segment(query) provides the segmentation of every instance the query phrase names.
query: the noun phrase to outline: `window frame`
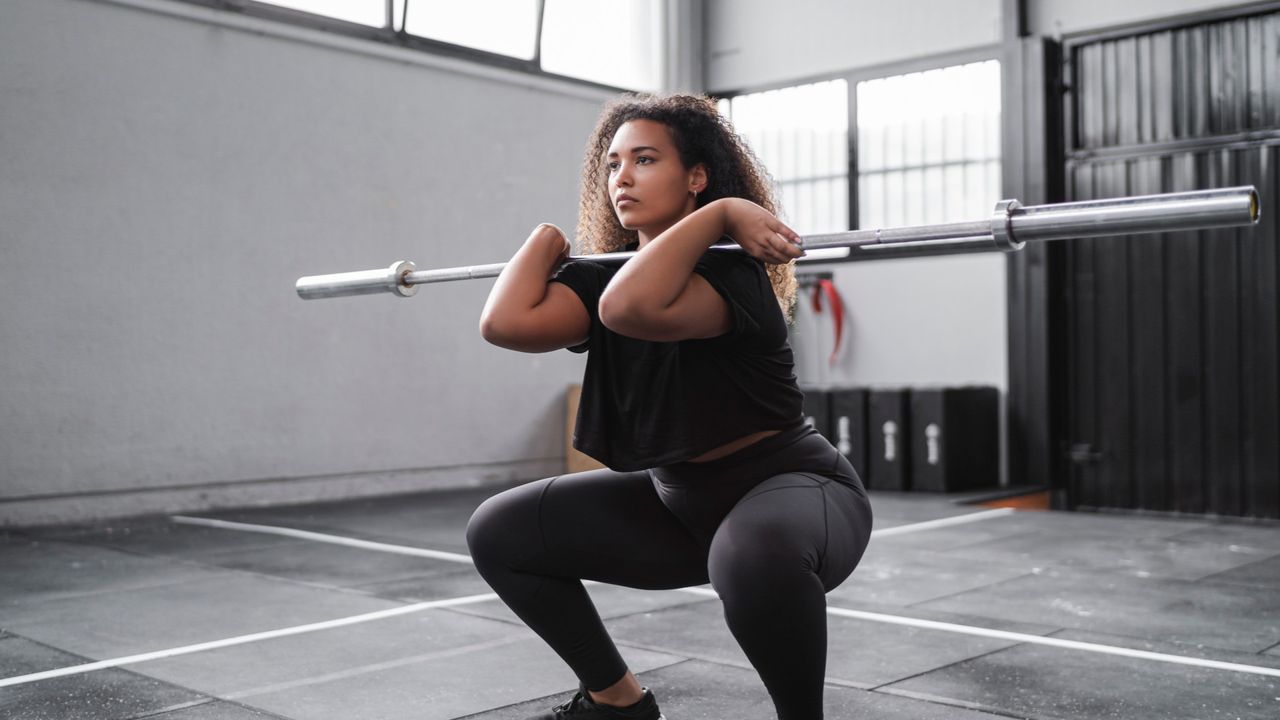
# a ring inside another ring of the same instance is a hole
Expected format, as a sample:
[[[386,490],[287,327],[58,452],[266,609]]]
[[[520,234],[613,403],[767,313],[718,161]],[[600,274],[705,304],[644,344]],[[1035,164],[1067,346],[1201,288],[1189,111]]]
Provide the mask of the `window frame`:
[[[848,179],[848,230],[859,230],[859,197],[857,103],[857,83],[866,81],[972,63],[994,60],[1001,63],[1002,79],[1006,71],[1001,44],[991,44],[968,49],[861,67],[844,71],[819,74],[770,83],[707,93],[715,100],[729,100],[738,96],[834,80],[844,79],[848,87],[848,154],[846,168]],[[828,258],[801,263],[804,267],[838,263],[872,261],[876,258],[851,256],[842,258]],[[1002,109],[1000,135],[1004,137],[1007,126],[1007,116]]]
[[[528,60],[410,34],[403,29],[395,30],[394,0],[385,0],[387,24],[380,28],[272,4],[264,0],[171,0],[177,2],[307,28],[448,58],[467,61],[551,80],[566,82],[615,94],[633,92],[637,90],[545,71],[541,66],[543,22],[547,0],[537,0],[538,4],[534,57]],[[405,14],[410,13],[413,0],[408,0],[405,5]],[[667,13],[666,4],[660,4],[659,13]],[[666,73],[664,67],[659,69],[659,78]]]

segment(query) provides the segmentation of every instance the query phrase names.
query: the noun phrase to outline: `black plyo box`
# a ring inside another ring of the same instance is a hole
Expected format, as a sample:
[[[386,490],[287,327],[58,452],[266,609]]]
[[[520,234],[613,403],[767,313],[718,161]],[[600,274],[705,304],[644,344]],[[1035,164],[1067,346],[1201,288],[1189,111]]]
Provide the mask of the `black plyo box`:
[[[868,392],[867,433],[868,441],[867,479],[868,489],[903,491],[911,489],[909,433],[910,433],[909,392],[903,389],[873,389]]]
[[[951,492],[998,485],[999,480],[999,443],[998,410],[999,394],[997,388],[984,386],[913,389],[910,400],[911,448],[911,485],[913,490],[943,492]]]
[[[807,421],[814,426],[816,430],[826,438],[831,439],[829,419],[830,419],[830,408],[829,404],[830,392],[824,389],[810,388],[802,388],[804,398],[802,411]]]
[[[864,389],[835,389],[830,392],[830,433],[827,437],[850,462],[860,478],[865,483],[868,476],[867,459],[868,455],[867,418],[868,392]]]

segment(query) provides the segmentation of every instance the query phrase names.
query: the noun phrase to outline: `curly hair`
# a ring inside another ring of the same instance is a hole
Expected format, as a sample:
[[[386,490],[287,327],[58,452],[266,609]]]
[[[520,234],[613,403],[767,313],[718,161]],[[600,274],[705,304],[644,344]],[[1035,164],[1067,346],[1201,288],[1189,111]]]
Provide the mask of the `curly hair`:
[[[629,93],[607,102],[587,145],[581,178],[581,193],[576,237],[583,253],[594,254],[619,251],[638,238],[636,231],[623,228],[612,208],[607,184],[608,170],[605,156],[616,132],[624,122],[641,119],[659,122],[668,127],[683,166],[690,169],[700,162],[707,168],[708,185],[696,198],[696,208],[718,199],[729,197],[746,198],[776,215],[778,208],[769,174],[710,98],[683,94],[661,95]],[[765,264],[776,299],[785,317],[790,319],[797,288],[793,261],[782,265]]]

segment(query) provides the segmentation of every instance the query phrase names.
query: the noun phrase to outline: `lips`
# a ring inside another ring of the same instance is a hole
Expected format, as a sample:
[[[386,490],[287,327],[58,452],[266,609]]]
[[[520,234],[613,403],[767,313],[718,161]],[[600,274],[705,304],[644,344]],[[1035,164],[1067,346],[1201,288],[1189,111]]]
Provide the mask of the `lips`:
[[[631,203],[638,202],[636,199],[628,195],[620,194],[615,199],[615,205],[618,207],[622,207],[623,203]]]

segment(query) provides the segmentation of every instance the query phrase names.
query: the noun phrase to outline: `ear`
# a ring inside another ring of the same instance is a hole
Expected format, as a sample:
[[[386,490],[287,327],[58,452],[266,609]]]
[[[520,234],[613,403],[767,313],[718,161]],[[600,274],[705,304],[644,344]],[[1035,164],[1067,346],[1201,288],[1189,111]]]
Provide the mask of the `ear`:
[[[709,179],[706,166],[702,163],[697,163],[689,172],[689,176],[688,187],[691,192],[695,192],[699,194],[704,191],[709,183]]]

